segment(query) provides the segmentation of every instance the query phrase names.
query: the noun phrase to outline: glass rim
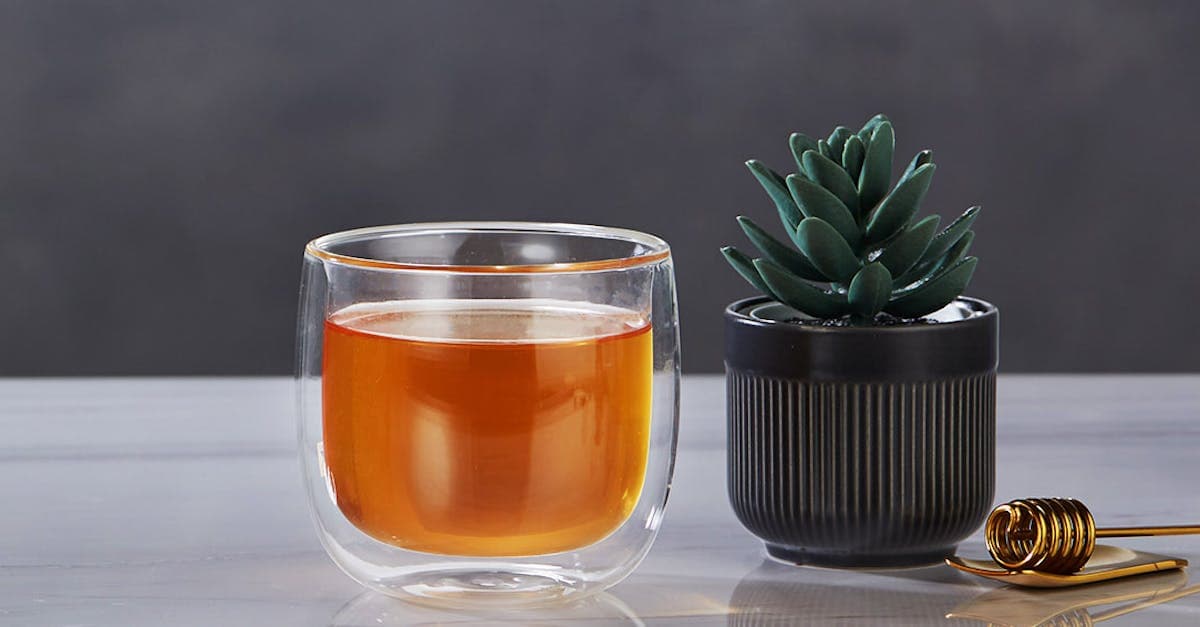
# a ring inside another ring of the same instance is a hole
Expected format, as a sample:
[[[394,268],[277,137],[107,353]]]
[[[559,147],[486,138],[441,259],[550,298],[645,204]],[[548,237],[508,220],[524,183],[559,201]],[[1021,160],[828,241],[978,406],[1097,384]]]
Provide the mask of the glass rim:
[[[656,263],[671,258],[670,248],[666,241],[656,236],[634,230],[615,227],[566,223],[523,221],[453,221],[397,224],[358,228],[331,233],[314,238],[305,245],[305,252],[323,261],[364,268],[467,273],[564,273],[632,268]],[[418,263],[362,257],[333,252],[330,248],[339,244],[357,240],[407,234],[436,233],[441,232],[521,232],[584,237],[631,242],[644,246],[646,250],[627,256],[572,262],[484,265]]]

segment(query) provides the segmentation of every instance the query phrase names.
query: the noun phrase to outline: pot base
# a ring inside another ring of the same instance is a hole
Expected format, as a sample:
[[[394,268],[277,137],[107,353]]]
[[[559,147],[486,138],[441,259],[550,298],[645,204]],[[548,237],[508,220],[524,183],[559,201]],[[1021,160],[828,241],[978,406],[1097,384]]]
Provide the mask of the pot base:
[[[766,543],[767,553],[775,560],[798,566],[810,566],[834,568],[909,568],[942,564],[946,558],[955,554],[957,547],[953,545],[917,553],[886,553],[882,554],[839,552],[822,552],[801,548],[784,546]]]

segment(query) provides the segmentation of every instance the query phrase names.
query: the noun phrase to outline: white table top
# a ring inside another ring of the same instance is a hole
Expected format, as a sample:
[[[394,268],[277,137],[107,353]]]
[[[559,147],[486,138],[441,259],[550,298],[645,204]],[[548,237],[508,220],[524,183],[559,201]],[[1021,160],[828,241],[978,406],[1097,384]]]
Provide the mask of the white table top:
[[[945,615],[989,611],[995,623],[1032,624],[1012,611],[1042,612],[1042,617],[1107,600],[1111,604],[1089,610],[1094,617],[1152,595],[1200,592],[1184,573],[1165,573],[1067,591],[1037,593],[1007,588],[941,567],[902,571],[840,571],[793,567],[766,561],[761,544],[737,524],[725,495],[723,383],[718,376],[686,377],[676,478],[661,535],[636,573],[601,597],[575,607],[498,615],[430,610],[367,593],[338,570],[323,554],[306,510],[295,454],[292,382],[284,378],[0,380],[0,496],[0,625],[337,625],[492,624],[508,619],[525,624],[561,624],[575,618],[594,624],[809,624],[815,622],[918,624],[945,622]],[[1180,376],[1006,376],[1000,381],[998,429],[998,500],[1032,496],[1075,496],[1090,505],[1100,523],[1118,525],[1200,522],[1200,375]],[[1185,596],[1117,617],[1108,624],[1200,624],[1200,593]],[[1200,566],[1200,536],[1115,540],[1124,546],[1189,558]],[[962,547],[965,554],[984,554],[978,534]]]

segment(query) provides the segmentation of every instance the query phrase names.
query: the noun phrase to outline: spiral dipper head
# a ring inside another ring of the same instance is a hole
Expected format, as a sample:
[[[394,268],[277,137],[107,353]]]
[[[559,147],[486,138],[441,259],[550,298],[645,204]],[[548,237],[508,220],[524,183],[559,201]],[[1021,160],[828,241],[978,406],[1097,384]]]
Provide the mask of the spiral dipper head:
[[[1011,570],[1031,570],[1059,574],[1071,574],[1083,568],[1093,552],[1096,534],[1094,519],[1088,509],[1079,501],[1072,499],[1048,498],[1031,498],[1012,501],[999,506],[992,511],[985,525],[985,540],[990,554],[997,563]]]

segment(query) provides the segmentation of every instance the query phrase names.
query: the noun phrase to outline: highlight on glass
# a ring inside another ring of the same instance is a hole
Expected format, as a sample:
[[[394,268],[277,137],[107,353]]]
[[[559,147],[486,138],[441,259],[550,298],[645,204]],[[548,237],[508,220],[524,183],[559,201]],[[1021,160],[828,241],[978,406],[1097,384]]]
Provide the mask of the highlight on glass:
[[[598,592],[625,578],[647,553],[660,524],[672,474],[678,417],[679,355],[674,279],[669,248],[663,240],[635,231],[583,225],[479,222],[399,225],[346,231],[314,239],[305,249],[297,339],[297,376],[301,463],[309,501],[324,548],[336,564],[358,582],[383,593],[446,604],[545,604]]]

